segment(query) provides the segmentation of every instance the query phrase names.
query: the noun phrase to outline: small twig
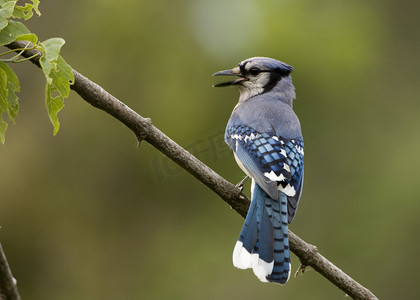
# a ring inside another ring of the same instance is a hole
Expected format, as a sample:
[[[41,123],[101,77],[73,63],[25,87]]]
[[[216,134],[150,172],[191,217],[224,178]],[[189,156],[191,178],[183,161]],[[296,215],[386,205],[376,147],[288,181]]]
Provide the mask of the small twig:
[[[249,179],[249,176],[248,175],[244,177],[240,182],[235,185],[235,187],[239,188],[242,193],[244,186],[245,182]]]
[[[7,55],[11,53],[18,53],[13,57],[17,57],[21,55],[24,51],[29,50],[29,48],[17,48],[14,50],[9,50],[5,52],[1,53],[0,52],[0,57],[3,56]]]
[[[41,51],[35,51],[35,53],[34,54],[30,56],[26,56],[26,57],[22,59],[18,59],[25,51],[36,50],[36,46],[34,46],[31,42],[27,42],[25,46],[21,48],[18,48],[7,51],[3,53],[0,53],[0,57],[11,53],[18,53],[11,58],[7,59],[0,59],[0,61],[5,62],[14,63],[18,63],[33,59],[34,58],[39,55],[41,55]]]
[[[35,54],[27,58],[20,59],[16,59],[20,56],[15,56],[9,59],[0,59],[1,62],[10,63],[19,63],[27,61],[32,59],[41,54],[38,53],[36,54]]]
[[[19,300],[21,299],[17,289],[17,281],[13,276],[8,263],[1,244],[0,242],[0,300]]]

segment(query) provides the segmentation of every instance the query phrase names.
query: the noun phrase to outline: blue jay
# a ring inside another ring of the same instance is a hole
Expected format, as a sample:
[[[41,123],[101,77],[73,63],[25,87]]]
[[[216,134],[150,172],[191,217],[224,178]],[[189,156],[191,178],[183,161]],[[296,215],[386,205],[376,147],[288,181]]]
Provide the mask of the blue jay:
[[[251,195],[251,203],[241,232],[233,252],[233,265],[241,269],[252,268],[256,276],[263,282],[286,283],[290,275],[291,270],[288,231],[288,223],[291,223],[295,215],[302,190],[303,177],[304,147],[300,124],[299,120],[292,108],[295,93],[290,74],[294,68],[284,63],[267,57],[254,57],[242,61],[234,69],[217,72],[212,76],[238,76],[235,80],[214,85],[215,87],[238,86],[240,93],[239,101],[233,110],[225,132],[225,142],[232,148],[236,162],[246,175],[252,178]]]

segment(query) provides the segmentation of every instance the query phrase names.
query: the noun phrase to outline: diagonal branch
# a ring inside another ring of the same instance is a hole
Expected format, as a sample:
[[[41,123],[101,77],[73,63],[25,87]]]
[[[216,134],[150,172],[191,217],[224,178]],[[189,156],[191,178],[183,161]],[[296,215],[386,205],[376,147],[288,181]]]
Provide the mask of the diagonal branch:
[[[17,289],[17,284],[16,280],[13,276],[8,263],[1,244],[0,242],[0,300],[19,300],[21,299]]]
[[[106,112],[114,117],[131,129],[140,141],[145,140],[180,166],[186,170],[216,193],[228,204],[243,217],[245,217],[249,206],[250,201],[241,193],[240,189],[226,180],[210,168],[172,140],[152,124],[151,119],[142,117],[137,113],[98,85],[73,69],[75,80],[72,89],[93,106]],[[310,266],[313,268],[348,295],[355,299],[371,300],[378,299],[373,293],[353,279],[320,254],[316,247],[307,243],[289,230],[290,250],[298,256],[302,264],[301,269],[304,270],[305,266]],[[6,46],[12,49],[24,48],[26,42],[14,42]],[[29,57],[35,54],[34,50],[29,50],[21,55],[25,57]],[[39,66],[38,56],[30,60],[35,64]]]

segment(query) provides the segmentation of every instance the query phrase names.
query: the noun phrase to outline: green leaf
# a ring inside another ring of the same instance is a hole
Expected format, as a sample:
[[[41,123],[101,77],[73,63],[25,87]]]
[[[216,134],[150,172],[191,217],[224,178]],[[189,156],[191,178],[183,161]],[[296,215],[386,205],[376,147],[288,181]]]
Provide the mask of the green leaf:
[[[61,47],[65,44],[65,43],[64,39],[60,38],[50,38],[50,39],[43,41],[41,46],[44,48],[45,54],[44,56],[46,60],[51,61],[57,60],[59,56]]]
[[[72,69],[65,61],[60,55],[56,63],[56,67],[52,69],[49,75],[49,81],[47,78],[46,97],[46,106],[50,120],[54,127],[54,136],[58,131],[60,126],[57,115],[60,110],[64,107],[64,99],[68,97],[70,92],[70,86],[74,81],[74,76],[72,72]]]
[[[5,141],[5,132],[7,128],[8,124],[2,120],[1,115],[0,118],[0,141],[3,145]]]
[[[1,7],[5,5],[7,3],[12,1],[13,0],[0,0],[0,5]],[[15,2],[16,2],[18,1],[13,1]]]
[[[7,111],[8,104],[7,99],[8,94],[7,83],[7,73],[1,67],[0,69],[0,115],[5,111]]]
[[[35,12],[39,17],[41,14],[38,8],[39,4],[39,0],[31,0],[32,4],[26,3],[25,2],[25,6],[18,6],[20,5],[15,6],[14,11],[12,16],[15,18],[19,18],[22,19],[27,20],[33,16],[33,12],[35,11]]]
[[[43,51],[44,55],[41,57],[40,62],[42,68],[47,79],[47,82],[51,83],[52,79],[51,80],[50,74],[52,69],[56,68],[56,61],[59,56],[60,50],[62,46],[63,46],[65,42],[63,39],[59,38],[51,38],[41,43],[41,48]]]
[[[9,118],[13,121],[16,116],[17,116],[19,108],[18,99],[16,92],[20,92],[20,84],[18,78],[11,68],[6,64],[1,62],[0,63],[0,69],[2,70],[6,73],[7,79],[7,83],[6,87],[7,91],[6,103],[6,107],[5,111],[7,111]]]
[[[28,29],[23,23],[16,21],[9,21],[8,25],[0,31],[0,46],[6,45],[16,40],[16,38],[22,35],[28,34],[32,34],[31,33]]]
[[[28,41],[32,43],[34,45],[36,45],[38,38],[35,34],[31,33],[29,34],[24,34],[17,37],[16,37],[15,41]]]
[[[4,144],[5,138],[5,132],[7,128],[7,124],[3,119],[3,112],[7,110],[7,96],[8,92],[7,87],[7,73],[2,69],[0,69],[0,142]]]
[[[64,107],[64,99],[68,97],[70,93],[70,85],[74,83],[74,77],[71,66],[70,67],[60,55],[55,64],[55,68],[52,68],[50,72],[49,77],[47,80],[46,97],[46,105],[49,117],[54,127],[54,134],[55,136],[59,129],[59,123],[57,115],[60,110]]]
[[[62,56],[59,56],[56,62],[56,68],[50,72],[50,76],[52,79],[52,84],[59,93],[65,98],[69,97],[70,91],[70,87],[74,82],[74,76],[73,71],[70,65],[68,65]]]
[[[45,94],[46,92],[46,107],[48,112],[49,118],[54,128],[53,135],[56,135],[59,129],[60,125],[57,114],[64,106],[64,99],[52,85],[47,84]]]
[[[20,85],[17,76],[7,64],[0,62],[0,142],[4,144],[5,138],[5,133],[8,124],[3,120],[3,112],[7,112],[10,120],[14,121],[14,119],[17,115],[19,107],[18,102],[18,98],[16,94],[20,89]]]
[[[46,86],[46,107],[50,120],[54,127],[54,136],[58,131],[60,126],[57,115],[60,110],[64,107],[64,99],[68,97],[70,92],[70,85],[74,83],[74,77],[71,66],[69,66],[63,58],[59,55],[61,47],[64,45],[65,41],[60,38],[54,38],[42,42],[40,45],[43,50],[44,54],[40,59],[40,63],[47,81]]]
[[[12,15],[17,1],[1,1],[0,4],[1,5],[0,12],[0,29],[2,29],[8,25],[8,21]]]

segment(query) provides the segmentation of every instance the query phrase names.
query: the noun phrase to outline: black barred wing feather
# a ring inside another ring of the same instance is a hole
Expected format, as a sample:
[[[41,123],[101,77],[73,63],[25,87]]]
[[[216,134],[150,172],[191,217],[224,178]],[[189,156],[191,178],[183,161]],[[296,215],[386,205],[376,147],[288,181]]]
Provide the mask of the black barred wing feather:
[[[291,223],[296,213],[296,212],[302,191],[303,182],[304,166],[304,145],[302,140],[290,140],[286,143],[285,148],[287,156],[287,163],[290,167],[291,171],[291,177],[290,182],[296,192],[293,196],[288,196],[288,222]]]
[[[288,203],[289,223],[293,220],[301,193],[303,177],[303,166],[304,148],[303,141],[299,139],[285,139],[279,136],[256,132],[252,127],[236,125],[228,128],[226,134],[226,140],[233,150],[239,162],[239,164],[246,174],[252,177],[271,198],[278,199],[278,191],[282,192],[288,196]]]

